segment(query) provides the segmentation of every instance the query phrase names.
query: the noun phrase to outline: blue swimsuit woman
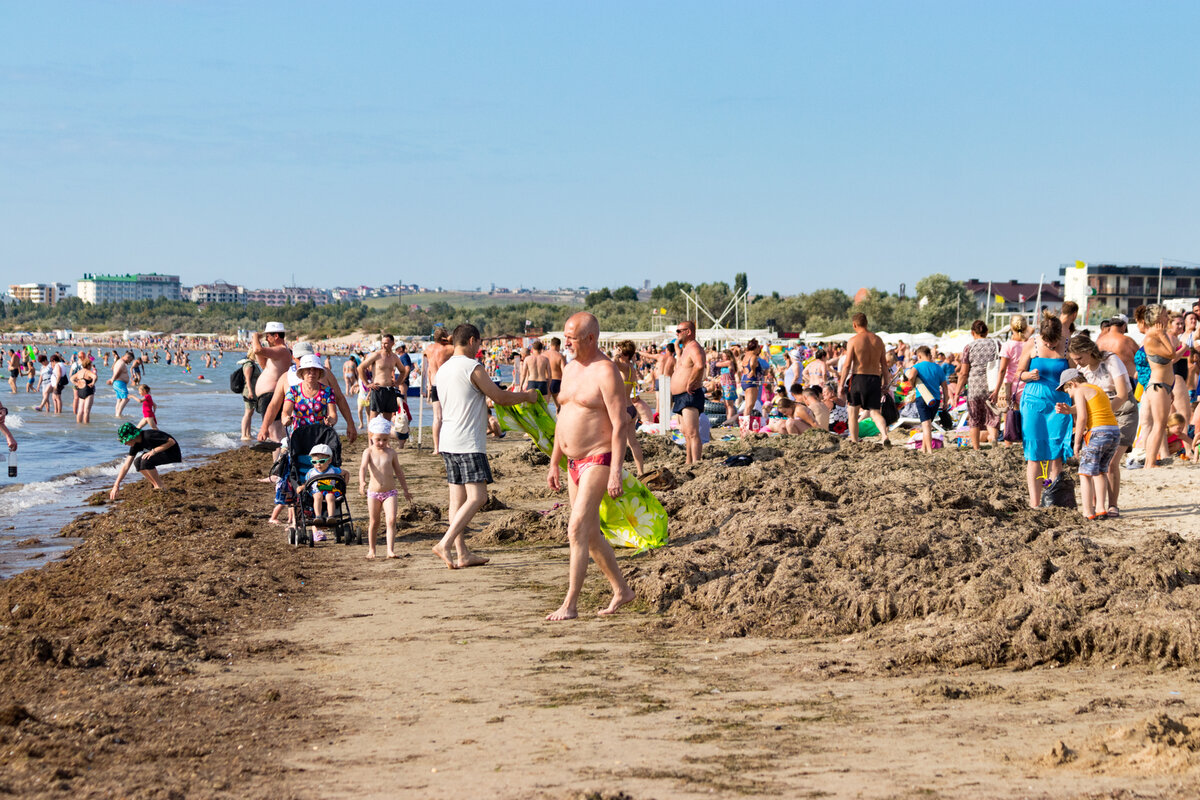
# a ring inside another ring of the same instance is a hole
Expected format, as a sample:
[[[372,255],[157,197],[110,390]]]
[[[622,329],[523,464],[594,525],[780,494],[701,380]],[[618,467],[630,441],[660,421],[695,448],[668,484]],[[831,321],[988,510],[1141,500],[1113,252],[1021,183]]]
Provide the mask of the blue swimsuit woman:
[[[1068,359],[1035,357],[1030,360],[1028,371],[1038,371],[1039,377],[1037,381],[1026,382],[1020,404],[1025,459],[1032,462],[1051,461],[1068,458],[1072,455],[1072,415],[1056,413],[1056,403],[1070,403],[1070,397],[1065,393],[1057,390],[1060,375],[1069,365]]]

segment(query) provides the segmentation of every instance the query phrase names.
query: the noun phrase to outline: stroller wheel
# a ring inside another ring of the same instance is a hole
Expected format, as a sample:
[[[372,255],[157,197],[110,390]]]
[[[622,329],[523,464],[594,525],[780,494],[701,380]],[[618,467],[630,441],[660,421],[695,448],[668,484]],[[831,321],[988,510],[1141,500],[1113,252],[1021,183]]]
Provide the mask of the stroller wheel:
[[[344,535],[345,544],[349,545],[356,544],[357,538],[354,528],[352,524],[347,524],[345,527],[345,537]]]
[[[289,545],[295,546],[297,542],[296,541],[296,532],[294,528],[289,527],[287,530],[287,540]]]

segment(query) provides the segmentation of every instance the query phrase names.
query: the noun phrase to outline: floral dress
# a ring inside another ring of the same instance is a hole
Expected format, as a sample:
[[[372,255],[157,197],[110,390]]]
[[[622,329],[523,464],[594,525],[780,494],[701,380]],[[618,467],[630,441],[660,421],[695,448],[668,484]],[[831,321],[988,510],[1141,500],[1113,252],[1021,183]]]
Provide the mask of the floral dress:
[[[324,423],[327,409],[334,401],[334,395],[330,387],[322,385],[316,395],[310,398],[304,395],[301,384],[289,387],[285,398],[292,402],[294,407],[294,423],[296,427]]]

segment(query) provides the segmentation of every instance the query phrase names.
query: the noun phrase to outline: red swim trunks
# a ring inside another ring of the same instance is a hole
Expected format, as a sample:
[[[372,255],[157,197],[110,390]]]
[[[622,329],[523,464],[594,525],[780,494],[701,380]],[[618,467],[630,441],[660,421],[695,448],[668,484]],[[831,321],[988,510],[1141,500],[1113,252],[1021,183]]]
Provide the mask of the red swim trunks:
[[[612,452],[585,457],[580,459],[568,459],[568,473],[572,483],[578,485],[580,477],[586,470],[594,466],[609,466],[612,462]]]

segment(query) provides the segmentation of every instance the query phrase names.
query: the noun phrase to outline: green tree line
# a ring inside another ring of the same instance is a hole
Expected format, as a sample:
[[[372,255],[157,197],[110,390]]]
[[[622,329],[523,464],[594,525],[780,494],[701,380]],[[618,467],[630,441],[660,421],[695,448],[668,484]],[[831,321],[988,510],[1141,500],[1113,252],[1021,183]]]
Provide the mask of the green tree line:
[[[528,330],[560,330],[569,315],[579,308],[559,304],[521,303],[474,308],[457,308],[441,301],[419,308],[398,304],[375,309],[358,302],[269,307],[264,304],[211,304],[204,306],[185,301],[152,300],[90,305],[74,297],[50,307],[25,302],[4,305],[0,325],[5,331],[46,331],[68,328],[76,331],[149,330],[159,333],[234,333],[239,329],[256,330],[269,320],[281,321],[294,333],[320,338],[362,331],[389,331],[400,336],[428,336],[437,324],[474,323],[487,336],[519,335]],[[819,289],[809,293],[782,297],[778,292],[751,297],[744,327],[773,327],[776,331],[838,333],[850,331],[849,316],[858,311],[866,313],[873,330],[943,332],[975,319],[979,311],[963,284],[938,273],[918,280],[913,297],[902,297],[871,289],[859,304],[840,289]],[[686,291],[718,318],[748,284],[746,273],[738,273],[732,286],[724,281],[696,284],[672,281],[653,288],[648,301],[640,301],[633,287],[603,288],[589,294],[583,306],[597,316],[604,330],[653,330],[682,319],[689,306]],[[700,328],[712,323],[701,313]],[[731,327],[734,318],[731,313],[724,323]]]

